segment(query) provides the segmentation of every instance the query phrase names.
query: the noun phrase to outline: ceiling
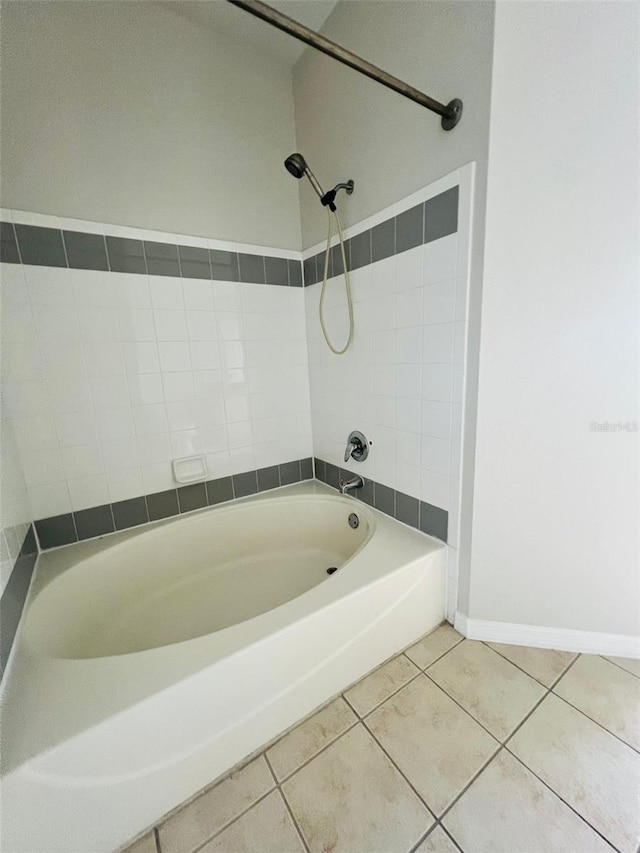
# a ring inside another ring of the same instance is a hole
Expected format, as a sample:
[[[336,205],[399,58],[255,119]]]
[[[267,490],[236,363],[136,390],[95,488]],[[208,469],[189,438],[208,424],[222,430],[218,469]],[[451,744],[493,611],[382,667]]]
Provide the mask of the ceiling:
[[[169,0],[160,3],[175,13],[203,27],[226,33],[231,37],[244,42],[266,54],[283,65],[293,67],[305,49],[306,45],[224,0]],[[338,0],[270,0],[269,5],[299,22],[315,30],[320,30]]]

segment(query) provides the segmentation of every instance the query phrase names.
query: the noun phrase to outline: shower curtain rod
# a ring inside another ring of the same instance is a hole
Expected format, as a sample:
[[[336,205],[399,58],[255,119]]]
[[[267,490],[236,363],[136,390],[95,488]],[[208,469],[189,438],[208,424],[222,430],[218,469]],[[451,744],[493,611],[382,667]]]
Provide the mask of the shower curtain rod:
[[[227,1],[240,8],[348,66],[428,109],[442,117],[441,125],[443,129],[450,130],[457,125],[461,117],[463,105],[461,99],[454,99],[445,105],[386,72],[323,36],[259,0],[229,0]]]

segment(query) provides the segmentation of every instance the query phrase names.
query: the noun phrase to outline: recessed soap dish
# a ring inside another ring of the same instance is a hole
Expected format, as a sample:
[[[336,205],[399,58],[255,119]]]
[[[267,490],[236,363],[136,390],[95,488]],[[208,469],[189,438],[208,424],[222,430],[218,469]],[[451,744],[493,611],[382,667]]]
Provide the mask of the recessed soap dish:
[[[204,455],[191,456],[172,460],[172,467],[175,481],[183,484],[200,481],[206,478],[208,471],[206,459]]]

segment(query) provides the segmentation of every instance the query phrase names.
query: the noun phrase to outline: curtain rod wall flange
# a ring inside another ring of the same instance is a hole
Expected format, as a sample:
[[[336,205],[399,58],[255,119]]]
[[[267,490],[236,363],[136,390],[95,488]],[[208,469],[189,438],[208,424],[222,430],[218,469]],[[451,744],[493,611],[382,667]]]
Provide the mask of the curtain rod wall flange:
[[[452,130],[458,123],[462,115],[463,107],[462,100],[455,98],[445,105],[349,51],[320,34],[276,10],[260,0],[227,0],[232,4],[255,16],[295,38],[320,51],[437,114],[442,117],[441,125],[444,130]]]

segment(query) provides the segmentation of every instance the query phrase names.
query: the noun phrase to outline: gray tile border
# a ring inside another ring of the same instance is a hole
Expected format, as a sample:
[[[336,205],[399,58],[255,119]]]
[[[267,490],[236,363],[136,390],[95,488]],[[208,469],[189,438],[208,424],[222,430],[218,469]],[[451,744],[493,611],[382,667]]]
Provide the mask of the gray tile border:
[[[352,269],[357,269],[370,264],[372,262],[371,245],[371,228],[349,239],[349,247]]]
[[[380,484],[376,482],[374,486],[374,504],[375,508],[392,517],[395,517],[395,493],[393,489],[384,485]]]
[[[143,242],[140,240],[108,236],[105,238],[107,249],[110,268],[112,272],[130,273],[137,274],[146,274],[147,270]]]
[[[420,204],[396,216],[396,253],[400,253],[420,245],[423,243],[424,233],[424,204]]]
[[[121,530],[147,523],[149,518],[146,501],[144,497],[138,497],[113,503],[112,508],[113,516],[116,530]]]
[[[414,528],[418,528],[419,524],[419,499],[396,491],[395,515],[396,519]]]
[[[448,512],[440,508],[431,505],[425,502],[420,502],[420,516],[419,529],[423,532],[441,539],[446,542],[448,533]]]
[[[208,506],[207,488],[204,482],[200,482],[182,486],[177,488],[178,501],[181,514]]]
[[[6,667],[20,619],[22,614],[38,553],[37,545],[33,531],[33,525],[30,525],[19,553],[0,599],[0,680],[3,675]]]
[[[371,250],[372,262],[382,260],[395,254],[395,219],[391,218],[375,226],[371,230]]]
[[[258,486],[259,492],[263,491],[278,488],[280,484],[279,466],[275,465],[257,470]]]
[[[425,202],[424,237],[425,243],[447,236],[457,231],[458,223],[458,213],[459,187],[455,186]]]
[[[19,247],[21,259],[24,264],[58,267],[67,267],[67,262],[61,230],[28,225],[15,225],[15,230]]]
[[[112,510],[110,504],[95,507],[79,511],[73,513],[76,528],[79,540],[89,539],[104,535],[115,531],[115,527]]]
[[[181,275],[185,278],[190,278],[210,280],[212,278],[209,249],[204,248],[178,245],[178,252]]]
[[[122,530],[230,501],[242,497],[304,480],[313,479],[313,460],[311,456],[303,459],[240,474],[196,483],[63,515],[34,521],[41,547],[44,551],[117,530]]]
[[[150,241],[144,241],[144,248],[147,266],[147,270],[149,275],[180,277],[180,267],[178,257],[178,248],[176,245]]]
[[[170,489],[164,491],[145,496],[148,510],[149,520],[154,521],[179,515],[179,507],[177,493],[176,489]]]
[[[7,263],[21,263],[15,231],[13,223],[5,222],[0,222],[0,262]]]
[[[254,494],[258,492],[257,474],[255,470],[232,476],[234,494],[236,498],[245,497]]]
[[[109,267],[104,235],[69,231],[62,231],[69,268],[108,271]]]
[[[46,549],[62,546],[76,542],[78,538],[72,513],[68,513],[35,521],[35,526],[40,546],[43,550]]]
[[[264,259],[265,279],[267,284],[285,286],[289,286],[289,274],[288,261],[284,258],[272,257],[266,256]]]
[[[298,460],[279,465],[280,479],[282,486],[292,484],[301,480],[300,471],[300,464]]]
[[[365,477],[365,486],[349,494],[366,504],[413,528],[447,542],[448,512],[440,508],[421,502],[416,498],[398,491]],[[353,476],[354,472],[341,469],[317,457],[313,459],[316,479],[338,490],[340,477],[346,479]]]
[[[316,261],[315,256],[304,260],[303,264],[304,286],[309,286],[318,282],[317,276]]]
[[[278,257],[186,246],[160,242],[101,235],[2,222],[0,226],[0,260],[5,262],[165,276],[298,287],[309,286],[323,281],[325,250],[302,261]],[[455,186],[419,205],[358,234],[345,241],[345,252],[349,269],[354,270],[456,232],[458,220],[459,187]],[[342,274],[342,261],[339,244],[331,247],[328,277]]]
[[[212,480],[206,482],[207,497],[209,506],[213,506],[220,503],[232,500],[234,496],[231,476]]]
[[[240,280],[239,274],[238,255],[234,252],[218,250],[210,250],[210,265],[213,280],[217,280],[237,282]]]
[[[238,254],[240,278],[240,282],[253,283],[266,283],[265,274],[265,257],[258,255],[243,253]]]
[[[297,260],[288,259],[288,270],[289,286],[294,287],[303,287],[303,277],[302,262]]]

